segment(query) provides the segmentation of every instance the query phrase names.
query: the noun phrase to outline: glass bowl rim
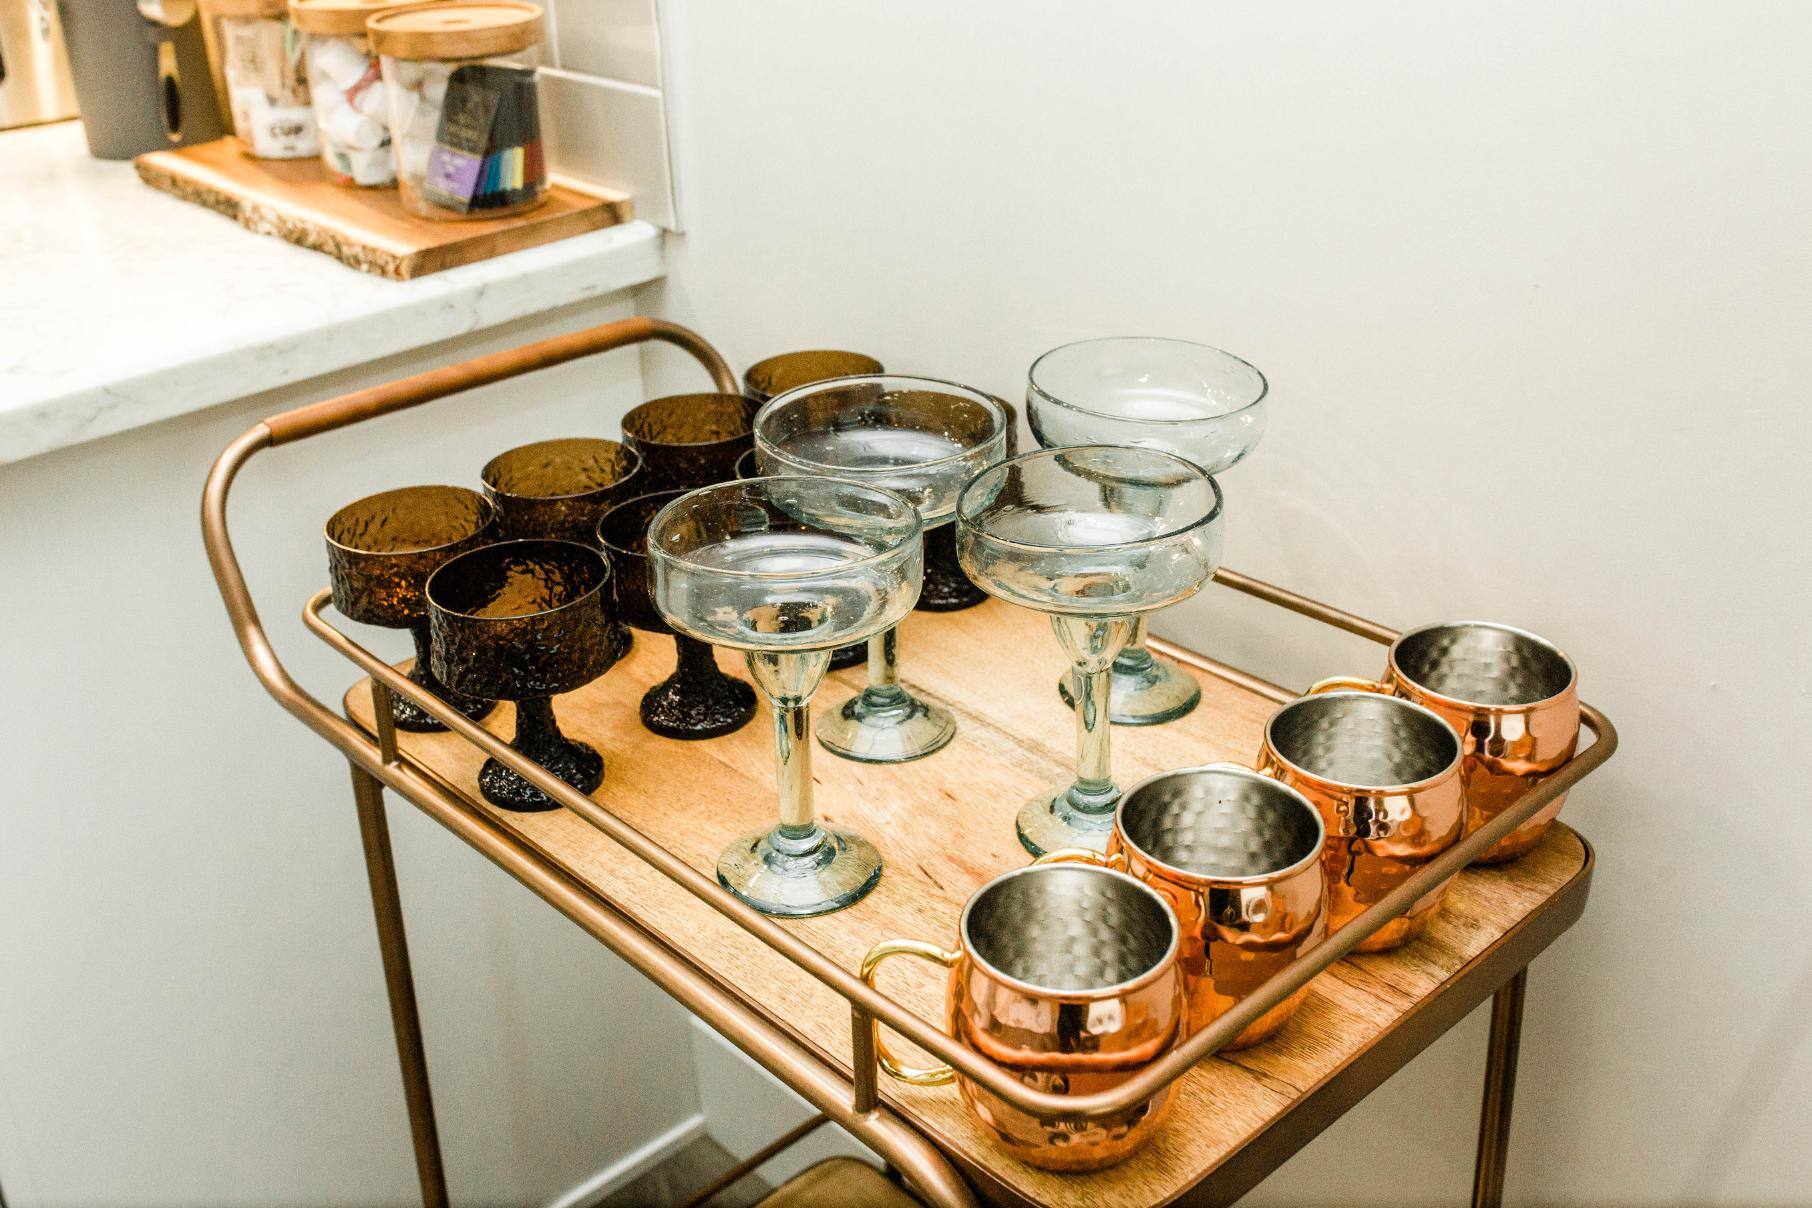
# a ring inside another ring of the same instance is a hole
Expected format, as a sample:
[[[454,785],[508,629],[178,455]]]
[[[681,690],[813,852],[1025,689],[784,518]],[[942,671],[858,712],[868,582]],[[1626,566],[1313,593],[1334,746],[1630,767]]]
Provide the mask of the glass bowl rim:
[[[627,442],[606,437],[572,436],[549,438],[512,447],[495,455],[486,462],[480,473],[480,480],[486,491],[499,497],[515,500],[546,502],[557,502],[582,499],[617,488],[630,481],[646,467],[638,450]],[[634,461],[628,473],[610,483],[580,491],[563,494],[527,494],[498,486],[492,480],[492,468],[505,457],[543,446],[569,443],[598,443],[612,445],[627,452]]]
[[[646,560],[649,556],[647,548],[647,529],[643,530],[642,549],[638,550],[619,545],[604,537],[604,525],[611,515],[634,504],[660,496],[672,496],[667,503],[689,492],[682,488],[669,488],[647,492],[618,502],[608,508],[600,515],[595,528],[595,535],[599,544],[608,555],[618,554]],[[651,530],[654,520],[667,504],[663,504],[650,518],[647,528]]]
[[[688,391],[648,398],[625,412],[619,424],[624,434],[624,443],[633,449],[638,441],[654,447],[666,449],[699,449],[719,446],[743,440],[752,436],[754,415],[749,413],[747,431],[708,440],[692,441],[668,441],[639,437],[629,431],[628,422],[633,415],[657,404],[672,403],[682,399],[711,398],[740,401],[746,414],[752,405],[745,394],[727,391]]]
[[[494,502],[479,491],[455,484],[417,484],[378,491],[346,503],[332,513],[323,526],[323,536],[330,547],[364,558],[376,558],[412,556],[449,549],[481,536],[498,522],[498,510]],[[380,498],[422,490],[448,490],[474,497],[481,501],[479,524],[473,532],[446,542],[407,549],[376,551],[349,545],[333,537],[331,527],[336,519],[350,509]]]
[[[430,575],[424,586],[423,594],[432,612],[437,610],[447,615],[477,622],[500,623],[547,617],[578,605],[611,587],[614,576],[609,557],[600,550],[580,542],[557,538],[532,537],[489,543],[461,553],[440,566]],[[525,545],[562,546],[580,550],[598,559],[604,571],[597,583],[578,595],[557,605],[534,612],[489,617],[448,607],[434,598],[432,583],[447,567],[467,557]]]
[[[1050,349],[1038,356],[1028,369],[1027,382],[1028,390],[1056,407],[1093,418],[1115,420],[1124,423],[1166,428],[1196,424],[1218,423],[1251,413],[1268,399],[1269,383],[1263,372],[1242,357],[1212,345],[1176,337],[1158,336],[1103,336],[1074,341]],[[1135,419],[1122,414],[1094,409],[1062,398],[1050,392],[1038,383],[1037,374],[1040,365],[1055,355],[1088,345],[1110,343],[1132,343],[1165,344],[1213,353],[1248,369],[1257,377],[1259,386],[1256,396],[1240,406],[1219,415],[1164,419]]]
[[[971,529],[982,539],[999,545],[1046,554],[1079,554],[1110,550],[1149,548],[1209,525],[1218,519],[1224,510],[1224,494],[1216,478],[1189,460],[1166,451],[1138,446],[1104,445],[1077,445],[1036,449],[993,464],[977,472],[960,492],[954,515],[959,526]],[[1162,457],[1173,461],[1205,479],[1213,492],[1214,504],[1205,514],[1168,531],[1135,541],[1070,546],[1040,544],[1020,541],[999,535],[976,523],[966,512],[964,505],[970,494],[987,476],[1008,467],[1037,458],[1052,458],[1080,451],[1099,451],[1103,450],[1137,453]]]
[[[696,572],[724,578],[779,582],[788,581],[805,582],[896,558],[913,542],[922,542],[923,523],[915,506],[899,493],[872,484],[833,476],[795,475],[771,475],[712,484],[689,491],[665,505],[649,524],[648,550],[651,561],[685,567]],[[881,496],[899,508],[912,525],[911,530],[891,545],[861,558],[840,562],[819,571],[750,571],[703,565],[686,557],[663,550],[654,540],[654,533],[669,512],[679,507],[693,496],[733,488],[747,488],[750,484],[789,481],[822,483],[833,482]]]
[[[1006,409],[998,399],[977,388],[945,379],[906,374],[881,373],[854,375],[828,379],[797,387],[775,396],[762,405],[751,422],[758,462],[765,444],[775,457],[827,477],[839,477],[861,482],[861,476],[911,470],[915,471],[933,469],[971,457],[986,444],[1005,440],[1007,429]],[[763,440],[761,430],[763,418],[787,401],[851,383],[880,382],[888,379],[952,388],[947,391],[926,391],[930,393],[943,393],[972,402],[979,401],[995,421],[993,429],[984,442],[945,457],[872,471],[818,462],[774,449]]]

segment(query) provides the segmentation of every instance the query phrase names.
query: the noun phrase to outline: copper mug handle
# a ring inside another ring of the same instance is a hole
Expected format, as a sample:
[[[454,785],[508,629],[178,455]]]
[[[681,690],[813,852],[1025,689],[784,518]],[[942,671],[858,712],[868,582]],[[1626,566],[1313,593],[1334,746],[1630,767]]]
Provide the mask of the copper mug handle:
[[[1381,682],[1353,676],[1335,676],[1320,680],[1309,687],[1303,695],[1316,695],[1332,691],[1353,690],[1389,695],[1393,695],[1390,689]]]
[[[1105,853],[1089,848],[1064,848],[1050,851],[1032,861],[1033,866],[1061,863],[1086,863],[1123,872],[1129,872],[1128,863],[1124,852]]]
[[[890,956],[914,956],[948,968],[953,967],[961,957],[961,951],[945,950],[927,942],[908,940],[887,940],[876,944],[865,956],[860,966],[859,977],[873,989],[880,964]],[[873,1021],[875,1051],[881,1069],[895,1080],[918,1086],[936,1086],[948,1084],[954,1080],[954,1069],[948,1064],[925,1067],[903,1066],[893,1055],[882,1038],[878,1021]]]

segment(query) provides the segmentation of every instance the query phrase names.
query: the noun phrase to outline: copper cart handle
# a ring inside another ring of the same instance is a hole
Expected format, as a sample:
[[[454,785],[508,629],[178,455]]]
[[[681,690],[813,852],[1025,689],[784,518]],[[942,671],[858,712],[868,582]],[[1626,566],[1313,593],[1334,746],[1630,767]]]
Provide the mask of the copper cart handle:
[[[540,341],[386,383],[272,416],[263,421],[274,447],[419,405],[442,397],[583,357],[649,341],[667,342],[688,351],[710,373],[719,392],[738,393],[737,380],[719,354],[697,334],[682,326],[639,316]]]

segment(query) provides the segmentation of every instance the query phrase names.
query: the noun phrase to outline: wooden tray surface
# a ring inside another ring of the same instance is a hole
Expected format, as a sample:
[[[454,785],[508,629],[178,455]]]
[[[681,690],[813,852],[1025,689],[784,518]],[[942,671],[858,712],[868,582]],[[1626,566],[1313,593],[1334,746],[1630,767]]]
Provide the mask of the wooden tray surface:
[[[865,900],[836,914],[786,924],[851,971],[874,942],[898,936],[951,945],[961,904],[984,880],[1029,861],[1014,835],[1013,813],[1034,792],[1070,779],[1075,721],[1054,690],[1064,659],[1044,617],[993,600],[964,613],[912,615],[901,628],[902,678],[956,713],[960,732],[949,748],[905,766],[864,765],[813,751],[818,812],[822,820],[851,826],[878,843],[886,863],[881,883]],[[1574,833],[1559,825],[1534,852],[1504,869],[1467,871],[1457,878],[1429,934],[1395,954],[1345,959],[1316,979],[1300,1013],[1272,1042],[1205,1062],[1182,1080],[1173,1113],[1150,1145],[1119,1166],[1091,1175],[1061,1175],[1029,1168],[995,1149],[963,1109],[954,1087],[914,1088],[880,1079],[884,1098],[943,1147],[1029,1201],[1058,1205],[1159,1205],[1184,1192],[1385,1034],[1426,997],[1566,886],[1587,863],[1587,848]],[[674,666],[671,640],[638,632],[633,653],[599,681],[555,701],[562,728],[605,752],[607,777],[595,800],[708,874],[730,839],[776,818],[771,723],[766,710],[736,735],[697,744],[662,739],[641,728],[635,702]],[[455,736],[399,734],[401,748],[415,764],[455,788],[535,849],[709,968],[784,1027],[848,1070],[850,1017],[846,1003],[566,811],[516,815],[485,806],[474,788],[480,754]],[[1114,770],[1123,787],[1157,770],[1218,760],[1252,761],[1271,700],[1200,673],[1204,701],[1190,716],[1165,726],[1114,729]],[[942,1018],[943,973],[919,962],[895,962],[881,987],[928,1021]],[[822,712],[865,682],[860,667],[828,676],[814,703]],[[362,681],[346,696],[349,715],[371,729],[370,693]],[[507,737],[511,714],[505,705],[486,724]],[[725,670],[741,674],[740,658],[720,651]]]
[[[406,212],[396,189],[351,188],[331,182],[317,157],[295,160],[260,160],[242,153],[234,139],[226,138],[189,147],[148,153],[133,160],[140,177],[153,187],[228,215],[249,229],[333,256],[351,267],[391,279],[409,279],[625,222],[634,215],[628,195],[598,189],[583,191],[560,184],[552,185],[546,203],[527,213],[491,219],[435,221]]]

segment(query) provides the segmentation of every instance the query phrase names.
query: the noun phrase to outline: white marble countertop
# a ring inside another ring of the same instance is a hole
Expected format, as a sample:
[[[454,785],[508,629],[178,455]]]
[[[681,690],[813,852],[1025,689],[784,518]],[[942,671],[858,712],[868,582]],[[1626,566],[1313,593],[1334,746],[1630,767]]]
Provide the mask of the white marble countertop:
[[[89,158],[79,123],[68,122],[0,134],[0,464],[137,427],[654,280],[664,273],[662,234],[641,220],[404,282],[359,273],[329,257],[245,230],[224,216],[153,190],[138,180],[131,164]]]

